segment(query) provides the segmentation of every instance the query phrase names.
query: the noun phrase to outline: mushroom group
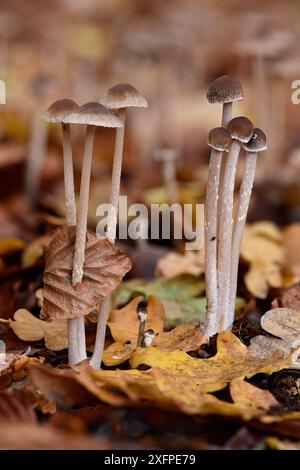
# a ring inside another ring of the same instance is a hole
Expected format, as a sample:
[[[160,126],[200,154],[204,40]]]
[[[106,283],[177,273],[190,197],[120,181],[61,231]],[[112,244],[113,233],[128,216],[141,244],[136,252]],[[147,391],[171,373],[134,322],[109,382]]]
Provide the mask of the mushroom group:
[[[207,97],[210,103],[219,103],[223,104],[222,126],[209,132],[208,145],[212,148],[211,153],[207,184],[205,212],[205,269],[207,308],[205,330],[205,336],[209,338],[220,331],[231,329],[234,319],[239,259],[240,248],[250,200],[255,173],[257,154],[267,148],[265,134],[259,129],[255,128],[249,119],[243,116],[232,118],[232,102],[243,99],[243,91],[238,81],[228,76],[223,76],[216,79],[209,87]],[[246,152],[243,174],[239,193],[238,208],[234,220],[233,209],[236,171],[241,148]]]

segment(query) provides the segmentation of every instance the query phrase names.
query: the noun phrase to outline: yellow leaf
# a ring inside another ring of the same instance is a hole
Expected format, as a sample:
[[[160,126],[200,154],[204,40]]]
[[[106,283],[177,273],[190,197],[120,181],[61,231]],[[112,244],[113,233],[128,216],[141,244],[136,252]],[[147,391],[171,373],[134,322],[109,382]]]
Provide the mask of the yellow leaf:
[[[5,255],[12,252],[17,251],[23,250],[25,243],[21,240],[16,238],[12,238],[10,239],[4,239],[0,240],[0,256]]]
[[[191,251],[187,251],[183,254],[175,253],[169,253],[163,257],[159,260],[156,267],[158,274],[162,276],[166,279],[170,279],[179,275],[188,274],[193,276],[198,277],[205,272],[204,249],[198,252]]]

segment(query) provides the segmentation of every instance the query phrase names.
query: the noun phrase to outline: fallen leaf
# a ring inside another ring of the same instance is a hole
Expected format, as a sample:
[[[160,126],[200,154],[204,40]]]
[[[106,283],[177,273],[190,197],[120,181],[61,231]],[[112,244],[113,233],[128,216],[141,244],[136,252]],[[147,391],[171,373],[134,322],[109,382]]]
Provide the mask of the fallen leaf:
[[[199,326],[188,324],[184,324],[178,326],[172,330],[167,332],[163,332],[158,335],[154,340],[153,345],[160,349],[167,351],[181,350],[186,352],[198,350],[200,346],[203,342],[203,335],[200,330]]]
[[[29,267],[35,264],[38,260],[40,258],[43,256],[44,249],[46,248],[49,243],[51,237],[50,234],[47,234],[40,237],[30,244],[25,248],[22,254],[22,266],[25,267]]]
[[[245,276],[245,283],[248,290],[257,298],[266,298],[269,290],[269,286],[274,287],[282,287],[284,282],[282,272],[285,261],[285,251],[281,234],[276,225],[270,222],[260,222],[255,224],[246,226],[245,229],[241,246],[241,258],[250,265],[249,271]]]
[[[283,233],[283,240],[286,251],[286,257],[288,266],[290,271],[292,275],[299,277],[300,275],[300,250],[299,246],[300,230],[300,223],[291,224],[284,228]]]
[[[133,368],[137,368],[142,364],[153,368],[158,367],[166,371],[177,375],[190,376],[196,381],[200,390],[204,392],[211,392],[219,390],[223,388],[236,377],[250,377],[255,374],[260,373],[264,373],[268,374],[292,366],[293,362],[292,354],[285,358],[280,354],[276,353],[263,359],[259,357],[255,357],[251,355],[248,349],[239,339],[229,332],[224,332],[218,335],[217,342],[217,355],[206,359],[200,359],[194,358],[182,351],[166,352],[153,347],[135,349],[130,358],[130,363]]]
[[[130,270],[131,266],[129,258],[119,250],[116,246],[106,239],[101,239],[95,234],[88,231],[82,282],[73,287],[71,281],[74,245],[76,233],[75,227],[61,227],[56,229],[45,252],[45,264],[42,317],[47,318],[66,319],[86,315],[97,307],[102,297],[110,294],[121,281],[122,277]]]
[[[188,274],[193,276],[198,277],[205,272],[205,267],[204,250],[198,252],[192,251],[187,251],[183,254],[175,253],[168,253],[158,261],[156,268],[158,274],[166,279],[170,279],[184,274]]]
[[[249,348],[250,353],[254,356],[259,355],[266,358],[275,352],[280,351],[284,357],[291,357],[292,361],[291,366],[296,367],[300,367],[300,362],[298,362],[300,338],[300,311],[286,308],[277,308],[269,311],[264,314],[261,319],[261,325],[264,330],[273,335],[273,337],[271,337],[260,335],[251,339],[251,344]]]
[[[37,418],[34,412],[33,407],[20,392],[16,391],[10,392],[6,391],[4,392],[0,392],[0,423],[5,422],[16,422],[17,424],[24,423],[28,424],[37,422]]]
[[[22,240],[15,238],[10,238],[6,239],[1,239],[0,242],[0,256],[6,255],[12,252],[23,250],[25,244]]]
[[[293,309],[300,310],[300,283],[291,286],[280,291],[280,295],[272,301],[272,307],[275,308],[281,308],[281,307]]]
[[[14,320],[10,320],[10,325],[16,335],[23,341],[38,341],[44,339],[47,348],[54,351],[58,351],[67,348],[68,344],[67,335],[67,320],[54,320],[47,322],[39,319],[34,316],[26,309],[18,309],[14,315]]]

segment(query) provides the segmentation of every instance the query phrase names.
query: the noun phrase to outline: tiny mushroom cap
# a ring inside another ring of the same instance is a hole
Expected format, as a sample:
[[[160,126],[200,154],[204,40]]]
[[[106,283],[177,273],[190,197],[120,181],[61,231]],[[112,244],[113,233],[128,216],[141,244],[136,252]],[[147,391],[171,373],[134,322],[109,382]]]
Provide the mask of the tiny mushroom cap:
[[[48,109],[43,115],[42,117],[44,121],[51,122],[64,122],[65,117],[71,113],[76,112],[79,108],[79,107],[73,100],[69,99],[62,99],[54,102],[51,105]]]
[[[118,109],[132,107],[138,107],[147,108],[148,104],[144,97],[131,85],[122,83],[114,86],[108,90],[106,94],[100,101],[103,105],[110,109]]]
[[[266,136],[262,130],[258,128],[254,128],[253,135],[249,141],[248,143],[243,144],[243,148],[248,152],[255,152],[253,153],[261,152],[267,149]]]
[[[109,127],[114,128],[123,127],[123,125],[119,118],[108,109],[104,106],[96,102],[89,102],[79,107],[76,111],[72,112],[66,116],[64,122],[71,124],[79,124],[96,126]]]
[[[153,340],[155,336],[155,333],[153,329],[149,329],[145,331],[144,336],[142,342],[142,346],[145,347],[150,347],[152,344]]]
[[[213,148],[213,149],[221,152],[225,151],[228,152],[231,144],[231,136],[229,131],[225,128],[221,127],[218,127],[213,129],[209,132],[208,139],[208,145]]]
[[[228,124],[228,129],[231,135],[232,140],[233,139],[238,140],[243,143],[245,143],[249,142],[249,141],[253,135],[254,127],[252,123],[248,118],[241,116],[242,117],[237,117],[232,119]]]
[[[243,91],[240,82],[236,79],[228,75],[223,75],[214,80],[209,87],[207,93],[207,98],[210,103],[228,103],[241,100],[244,98]]]

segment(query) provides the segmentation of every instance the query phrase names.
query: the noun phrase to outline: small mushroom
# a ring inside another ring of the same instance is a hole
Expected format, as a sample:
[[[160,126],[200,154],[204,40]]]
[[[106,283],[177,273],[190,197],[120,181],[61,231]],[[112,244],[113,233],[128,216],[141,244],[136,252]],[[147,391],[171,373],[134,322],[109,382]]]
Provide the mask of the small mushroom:
[[[218,205],[219,182],[221,165],[223,152],[228,152],[231,144],[231,135],[227,129],[220,127],[211,130],[208,137],[208,144],[211,148],[211,152],[206,192],[205,211],[205,271],[206,293],[207,303],[205,332],[205,336],[209,338],[217,332],[218,324],[218,312],[217,281],[217,250],[218,238],[217,227]]]
[[[230,288],[229,307],[225,327],[231,327],[234,319],[236,293],[237,289],[237,283],[239,260],[240,248],[242,240],[250,199],[255,176],[257,157],[258,153],[267,150],[266,137],[262,129],[254,128],[253,135],[249,142],[242,145],[246,153],[245,161],[241,185],[240,188],[238,206],[233,231],[231,261]]]
[[[139,322],[139,329],[137,343],[137,347],[141,346],[143,339],[145,331],[146,322],[147,318],[147,303],[144,299],[138,304],[137,309],[137,314]]]
[[[54,102],[43,115],[42,117],[46,122],[57,123],[61,123],[62,127],[63,141],[64,182],[65,192],[66,216],[67,225],[74,226],[76,225],[76,209],[74,183],[72,149],[70,134],[70,124],[64,122],[65,117],[72,112],[76,112],[79,107],[73,100],[67,99],[62,99]],[[82,356],[86,354],[85,338],[84,331],[84,318],[82,317],[68,320],[68,342],[69,346],[68,351],[70,364],[75,364],[80,362]]]
[[[113,113],[98,103],[94,102],[90,102],[73,111],[64,118],[65,124],[80,124],[87,125],[84,153],[82,168],[79,202],[79,207],[77,223],[75,249],[73,262],[72,283],[75,286],[82,281],[87,227],[89,192],[92,159],[94,138],[96,126],[109,127],[121,127],[122,123]],[[85,329],[81,329],[79,333],[81,337],[80,343]],[[82,360],[87,356],[84,350],[84,355],[79,359]]]
[[[207,93],[207,98],[209,102],[213,104],[216,103],[223,104],[222,117],[222,127],[226,127],[229,122],[232,118],[232,105],[234,101],[238,101],[243,100],[244,97],[242,88],[238,80],[228,75],[223,75],[214,80],[209,87]]]
[[[175,163],[179,156],[177,151],[172,148],[160,148],[155,151],[153,158],[157,161],[162,162],[163,166],[163,171],[164,181],[167,191],[169,202],[171,204],[178,202],[179,198],[178,191],[178,187],[176,177],[176,165]]]
[[[231,120],[228,125],[228,129],[231,135],[232,141],[224,168],[224,173],[219,194],[219,203],[220,209],[218,212],[219,235],[218,252],[218,310],[222,313],[222,318],[220,318],[219,331],[226,329],[225,320],[229,302],[230,273],[231,257],[232,232],[233,220],[233,206],[235,179],[236,171],[241,145],[248,142],[253,135],[253,125],[250,120],[245,117],[238,117]]]
[[[107,237],[113,242],[116,237],[117,219],[119,198],[122,167],[126,114],[127,108],[134,107],[146,108],[149,105],[145,99],[132,85],[126,84],[118,84],[108,90],[107,94],[101,99],[101,103],[109,109],[118,111],[118,116],[123,126],[117,129],[112,175],[110,202],[115,210],[108,215],[107,232]],[[103,352],[105,337],[106,325],[109,313],[109,299],[104,299],[101,305],[98,317],[97,331],[94,352],[89,364],[95,368],[100,368]]]
[[[153,329],[149,329],[145,331],[141,344],[141,347],[149,347],[152,345],[155,335],[155,331],[154,333]]]

